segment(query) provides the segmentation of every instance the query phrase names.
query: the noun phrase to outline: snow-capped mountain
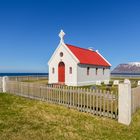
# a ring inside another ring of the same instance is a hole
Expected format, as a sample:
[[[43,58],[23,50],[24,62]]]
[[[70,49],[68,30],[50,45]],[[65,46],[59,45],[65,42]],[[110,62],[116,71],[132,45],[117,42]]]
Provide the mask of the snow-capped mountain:
[[[137,73],[140,74],[140,62],[131,62],[127,64],[120,64],[111,72],[114,73],[135,73],[133,74]]]
[[[133,66],[135,66],[140,67],[140,62],[129,62],[131,63],[127,63]]]

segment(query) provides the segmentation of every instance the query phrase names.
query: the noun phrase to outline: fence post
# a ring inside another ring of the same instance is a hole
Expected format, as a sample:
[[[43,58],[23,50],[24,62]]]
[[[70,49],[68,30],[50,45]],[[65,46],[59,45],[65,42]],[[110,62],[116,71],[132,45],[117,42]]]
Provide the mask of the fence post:
[[[8,79],[8,78],[9,77],[6,76],[2,77],[2,89],[3,93],[6,93],[7,90],[6,83]]]
[[[119,110],[118,115],[118,122],[123,124],[128,125],[131,123],[131,83],[121,83],[123,84],[119,84],[119,93],[118,108],[118,112]]]

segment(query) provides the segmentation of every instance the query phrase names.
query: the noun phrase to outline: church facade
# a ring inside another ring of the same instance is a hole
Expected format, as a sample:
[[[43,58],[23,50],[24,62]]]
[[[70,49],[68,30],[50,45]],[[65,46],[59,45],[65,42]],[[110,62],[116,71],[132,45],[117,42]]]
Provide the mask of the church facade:
[[[59,33],[60,41],[60,42],[58,46],[50,59],[48,63],[49,67],[49,84],[64,84],[70,86],[82,86],[96,84],[99,80],[100,82],[109,81],[110,79],[110,70],[111,64],[97,51],[93,51],[95,50],[81,48],[73,45],[65,44],[63,38],[65,34],[61,29],[60,35]]]

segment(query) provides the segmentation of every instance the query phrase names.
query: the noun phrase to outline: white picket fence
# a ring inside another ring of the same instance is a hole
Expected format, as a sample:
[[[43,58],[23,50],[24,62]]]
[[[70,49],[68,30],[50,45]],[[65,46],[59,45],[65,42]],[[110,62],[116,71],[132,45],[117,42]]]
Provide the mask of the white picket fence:
[[[135,113],[139,108],[140,110],[140,86],[137,87],[132,89],[132,113]]]
[[[12,81],[8,81],[6,85],[7,85],[7,92],[11,94],[15,94],[21,96],[30,98],[35,99],[37,99],[45,101],[56,104],[60,104],[68,107],[69,108],[77,109],[79,111],[93,114],[94,115],[102,116],[116,119],[118,118],[118,96],[112,92],[108,91],[95,90],[78,88],[74,87],[63,86],[59,85],[45,85],[47,86],[42,85],[42,86],[37,84],[21,82]]]
[[[0,92],[4,91],[3,90],[3,86],[2,77],[0,77]]]
[[[118,94],[112,93],[114,92],[109,92],[98,90],[84,89],[80,88],[63,86],[57,85],[44,85],[32,84],[27,82],[15,81],[11,81],[6,77],[1,78],[0,76],[0,92],[6,92],[8,93],[26,97],[30,98],[37,99],[52,103],[63,105],[68,107],[69,108],[73,108],[83,112],[90,113],[94,115],[102,116],[111,118],[118,119],[118,122],[123,124],[128,125],[131,123],[131,118],[133,113],[135,113],[139,108],[140,110],[140,87],[135,88],[131,90],[131,84],[130,82],[120,83],[118,87]]]

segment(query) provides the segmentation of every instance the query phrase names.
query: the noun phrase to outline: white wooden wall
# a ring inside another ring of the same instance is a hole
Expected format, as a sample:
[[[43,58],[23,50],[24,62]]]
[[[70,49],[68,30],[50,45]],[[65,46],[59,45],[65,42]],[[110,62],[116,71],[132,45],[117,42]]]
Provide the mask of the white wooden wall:
[[[106,80],[110,80],[110,68],[106,68],[103,75],[103,67],[97,67],[85,65],[78,65],[77,76],[78,83],[77,84],[78,86],[87,85],[95,84],[97,80],[98,81],[104,82]],[[89,75],[87,75],[87,67],[91,68],[89,70]],[[96,68],[98,68],[98,72],[96,76]]]

